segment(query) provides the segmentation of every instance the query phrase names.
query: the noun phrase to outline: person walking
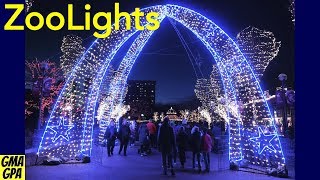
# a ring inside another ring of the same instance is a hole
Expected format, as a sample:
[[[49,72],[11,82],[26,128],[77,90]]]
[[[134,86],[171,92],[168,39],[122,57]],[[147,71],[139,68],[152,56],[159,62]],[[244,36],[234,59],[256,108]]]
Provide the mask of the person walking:
[[[174,138],[176,141],[177,126],[176,126],[174,121],[171,121],[170,125],[173,129]],[[173,160],[174,166],[176,164],[177,156],[177,148],[176,145],[173,149]]]
[[[199,128],[200,127],[195,126],[191,135],[191,145],[192,151],[193,165],[193,169],[195,169],[195,158],[197,158],[198,166],[198,173],[202,172],[201,171],[201,164],[200,159],[201,153],[200,155],[201,149],[201,134]]]
[[[130,129],[129,125],[126,120],[124,120],[119,132],[119,137],[118,137],[120,141],[120,148],[118,154],[120,155],[122,151],[123,149],[124,151],[124,156],[127,156],[127,148],[129,141],[131,132]]]
[[[169,168],[171,169],[171,173],[174,177],[175,173],[173,167],[172,158],[172,154],[175,147],[176,147],[173,129],[169,124],[169,118],[167,117],[165,117],[161,126],[159,130],[158,142],[160,151],[161,151],[162,157],[163,174],[166,175],[167,175],[167,169]],[[167,162],[168,160],[168,164]]]
[[[143,124],[141,124],[138,131],[139,137],[140,148],[140,152],[141,156],[146,156],[147,154],[147,148],[148,148],[147,146],[149,142],[149,132],[147,128],[147,126],[144,122]]]
[[[153,120],[149,120],[149,122],[147,124],[147,130],[148,128],[151,143],[151,147],[155,148],[156,146],[156,133],[157,129],[155,125],[152,121]]]
[[[188,137],[187,133],[185,132],[185,128],[182,126],[181,125],[177,134],[176,140],[178,149],[179,159],[181,164],[181,168],[184,168],[184,165],[186,161],[186,152],[185,152],[187,147]]]
[[[210,155],[212,148],[212,139],[210,135],[208,133],[208,129],[204,129],[204,135],[202,137],[202,150],[204,158],[205,163],[205,167],[206,167],[205,171],[208,172],[210,171]]]
[[[115,141],[117,137],[117,134],[115,125],[114,121],[111,121],[108,127],[107,128],[104,136],[107,141],[107,149],[108,157],[112,157],[110,156],[113,155],[114,145],[115,147]]]

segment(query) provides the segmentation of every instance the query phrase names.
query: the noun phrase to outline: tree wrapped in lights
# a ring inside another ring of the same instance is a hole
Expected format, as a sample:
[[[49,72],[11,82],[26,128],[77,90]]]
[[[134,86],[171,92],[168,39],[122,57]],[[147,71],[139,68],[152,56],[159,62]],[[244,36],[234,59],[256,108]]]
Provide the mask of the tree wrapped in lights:
[[[198,79],[194,90],[197,97],[200,101],[202,104],[202,108],[207,109],[208,109],[211,114],[213,120],[220,119],[220,114],[215,112],[214,110],[216,109],[219,104],[219,103],[218,99],[222,96],[224,96],[223,86],[220,73],[218,68],[216,64],[215,64],[210,75],[210,79]]]
[[[203,117],[208,124],[208,126],[209,130],[211,126],[210,126],[212,122],[211,113],[210,114],[209,110],[205,109],[201,109],[200,112],[201,117]]]
[[[214,97],[214,90],[211,85],[210,80],[203,78],[199,79],[198,78],[195,86],[195,90],[194,91],[197,97],[200,101],[202,103],[202,107],[208,109],[210,108],[211,102],[211,101]]]
[[[80,121],[73,120],[72,123],[64,123],[64,118],[61,113],[62,108],[66,98],[66,91],[62,91],[62,93],[59,97],[48,124],[37,153],[41,156],[59,157],[63,155],[71,158],[80,152],[89,156],[91,155],[92,135],[98,93],[105,73],[111,61],[114,61],[114,56],[125,42],[138,31],[134,28],[125,31],[125,20],[120,20],[120,30],[116,30],[112,29],[110,36],[104,39],[98,39],[88,50],[77,64],[67,81],[65,88],[71,85],[71,80],[75,80],[75,85],[80,87],[85,86],[81,92],[82,94],[77,99],[85,98],[86,102],[77,117]],[[152,6],[143,10],[144,13],[153,12],[158,12],[160,15],[159,20],[168,17],[180,23],[194,33],[204,44],[215,60],[219,70],[224,87],[224,97],[230,102],[246,104],[249,99],[264,99],[264,95],[259,84],[258,80],[253,73],[249,64],[239,49],[237,45],[224,31],[208,18],[192,10],[180,6],[167,4],[167,5]],[[237,111],[235,116],[233,113],[228,112],[230,138],[229,139],[229,158],[231,162],[239,162],[243,160],[247,160],[253,165],[276,168],[285,166],[285,161],[279,138],[273,123],[269,124],[264,123],[265,118],[272,118],[267,102],[256,103],[257,115],[256,125],[253,126],[253,117],[252,113],[255,109],[251,106],[245,106],[242,112]],[[110,105],[113,107],[117,106],[117,102],[121,102],[126,80],[135,61],[152,34],[152,31],[142,31],[134,41],[121,62],[118,81],[114,81],[109,89],[110,92],[113,92]],[[100,68],[94,72],[86,68],[88,63],[91,65],[96,65]],[[141,25],[145,27],[149,23],[142,17]],[[111,116],[111,110],[106,116]]]
[[[254,69],[254,71],[258,79],[262,77],[264,72],[266,68],[273,59],[278,55],[279,49],[281,45],[281,42],[277,41],[274,34],[271,32],[263,30],[250,26],[240,32],[237,36],[237,43],[244,56],[245,56]]]
[[[31,73],[31,76],[34,83],[33,88],[35,92],[33,96],[34,96],[32,100],[29,100],[25,102],[25,111],[27,114],[31,114],[30,109],[30,108],[34,108],[39,109],[39,104],[41,104],[41,111],[39,111],[43,113],[45,109],[49,112],[50,112],[55,101],[58,95],[64,84],[62,75],[61,70],[59,67],[57,67],[55,63],[48,61],[41,61],[35,60],[31,61],[27,61],[25,62],[26,68],[27,71]],[[48,94],[42,98],[42,102],[40,103],[36,103],[39,102],[39,94],[41,90],[39,88],[42,86],[39,86],[40,82],[45,81],[45,79],[43,78],[50,79],[51,79],[51,83],[50,90],[49,94]],[[45,77],[44,78],[43,75],[41,68],[41,64],[44,64],[42,63],[47,63],[49,68],[47,69],[45,73]],[[44,123],[43,114],[40,114],[40,121],[41,119],[43,124]]]
[[[33,108],[37,108],[38,110],[38,106],[37,103],[33,102],[33,100],[28,100],[30,101],[25,101],[25,118],[26,118],[35,112],[32,111]]]
[[[153,117],[154,121],[158,121],[160,118],[159,117],[159,113],[158,112],[154,112],[153,115]]]
[[[212,70],[210,75],[210,79],[211,87],[212,87],[214,96],[213,96],[215,101],[217,101],[218,97],[224,94],[224,91],[223,84],[219,70],[219,69],[215,63],[212,67]]]
[[[223,103],[222,105],[220,99],[226,95],[224,95],[224,91],[223,84],[221,75],[218,67],[215,63],[212,67],[212,71],[210,75],[210,82],[213,93],[213,95],[211,99],[210,100],[210,109],[213,110],[212,116],[215,121],[222,119],[226,121],[228,121],[224,113],[225,112],[222,107],[225,107]]]
[[[199,122],[201,118],[201,115],[199,111],[197,110],[199,109],[194,109],[196,110],[192,110],[189,117],[190,121],[195,122]]]
[[[190,111],[186,109],[184,110],[180,110],[179,112],[181,116],[182,119],[188,120],[190,117]]]
[[[111,118],[115,120],[115,122],[118,122],[119,118],[126,114],[130,109],[130,106],[128,105],[127,105],[120,104],[116,105],[114,109],[113,109],[111,114]]]
[[[60,58],[60,65],[63,72],[64,77],[68,77],[68,76],[73,68],[76,64],[77,60],[81,57],[84,52],[85,49],[82,44],[82,39],[79,37],[75,35],[67,35],[63,37],[62,43],[61,50],[63,54]]]

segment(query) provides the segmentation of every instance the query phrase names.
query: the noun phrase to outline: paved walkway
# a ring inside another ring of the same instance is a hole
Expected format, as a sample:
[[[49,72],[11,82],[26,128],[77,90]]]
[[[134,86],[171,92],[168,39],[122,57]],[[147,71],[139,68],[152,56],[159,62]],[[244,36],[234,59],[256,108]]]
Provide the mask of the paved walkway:
[[[228,164],[218,160],[228,157],[219,158],[217,154],[212,154],[211,159],[211,172],[198,174],[191,169],[191,154],[187,153],[187,161],[186,168],[183,170],[179,168],[179,163],[176,164],[176,176],[172,177],[169,172],[167,176],[162,175],[161,160],[161,156],[159,152],[153,152],[152,155],[142,157],[137,154],[137,147],[130,147],[128,150],[128,156],[123,156],[116,154],[112,157],[106,157],[106,148],[99,148],[95,149],[96,156],[92,158],[92,162],[88,164],[63,164],[56,166],[31,166],[26,168],[27,179],[34,180],[87,180],[91,179],[98,180],[142,180],[173,179],[190,180],[197,179],[210,180],[214,179],[233,180],[262,180],[281,179],[261,174],[257,174],[238,171],[232,171],[228,170]],[[118,148],[117,146],[114,151],[117,152]]]

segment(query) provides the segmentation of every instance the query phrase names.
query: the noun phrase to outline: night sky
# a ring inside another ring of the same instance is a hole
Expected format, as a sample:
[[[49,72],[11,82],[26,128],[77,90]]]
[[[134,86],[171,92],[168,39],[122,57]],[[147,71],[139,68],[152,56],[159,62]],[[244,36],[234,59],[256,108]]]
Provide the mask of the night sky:
[[[132,12],[136,6],[142,8],[152,5],[169,3],[181,5],[195,10],[209,18],[224,30],[231,38],[235,39],[236,34],[248,26],[252,26],[273,32],[278,40],[282,43],[279,54],[269,65],[262,79],[262,85],[263,89],[269,89],[272,93],[280,83],[276,77],[281,73],[286,73],[288,76],[288,85],[294,88],[294,28],[290,18],[290,13],[288,10],[289,1],[285,0],[210,0],[206,1],[202,0],[180,0],[162,1],[158,0],[140,1],[117,1],[107,0],[103,1],[99,0],[67,1],[62,0],[56,1],[44,1],[36,0],[31,11],[37,11],[44,15],[53,11],[57,11],[67,15],[67,4],[72,2],[75,6],[75,12],[78,14],[75,20],[77,24],[83,23],[84,11],[84,5],[89,2],[92,7],[91,13],[99,11],[113,11],[114,2],[120,2],[120,10]],[[131,73],[128,79],[141,80],[153,80],[157,81],[156,103],[169,104],[173,104],[189,100],[195,97],[194,92],[194,87],[197,77],[201,76],[200,71],[195,72],[184,48],[172,26],[168,20],[164,20],[159,29],[153,35],[137,60]],[[93,31],[70,31],[64,30],[55,32],[44,29],[43,30],[34,32],[26,31],[26,59],[49,59],[58,62],[61,55],[60,48],[63,36],[70,34],[75,34],[80,36],[84,39],[84,44],[87,48],[95,39],[92,37]],[[211,70],[211,65],[213,61],[205,47],[188,30],[177,24],[178,29],[183,35],[194,55],[199,58],[201,63],[200,67],[204,77],[208,78]],[[118,57],[122,56],[127,45],[119,53]]]

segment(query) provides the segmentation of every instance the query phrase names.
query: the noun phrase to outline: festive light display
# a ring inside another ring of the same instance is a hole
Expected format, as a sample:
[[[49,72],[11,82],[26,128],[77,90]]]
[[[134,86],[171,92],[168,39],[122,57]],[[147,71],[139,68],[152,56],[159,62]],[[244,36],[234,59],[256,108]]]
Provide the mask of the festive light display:
[[[118,104],[120,105],[115,106],[114,110],[112,110],[111,117],[112,119],[116,119],[117,120],[122,116],[126,114],[126,111],[127,113],[130,109],[130,106],[128,105]]]
[[[262,130],[261,127],[258,127],[258,133],[259,133],[258,137],[256,137],[250,138],[250,140],[258,144],[258,151],[260,155],[266,148],[267,148],[272,151],[276,151],[275,147],[272,145],[272,141],[276,138],[276,134],[272,134],[266,135],[265,134]]]
[[[54,142],[59,139],[62,138],[63,138],[68,141],[69,141],[69,135],[68,137],[69,132],[73,127],[73,125],[65,125],[65,120],[63,117],[60,121],[58,126],[48,126],[48,128],[52,130],[55,133],[52,141]]]
[[[179,111],[180,114],[182,119],[188,120],[190,117],[190,111],[186,109],[184,110]]]
[[[255,108],[250,105],[244,106],[241,111],[237,108],[239,103],[244,104],[253,99],[265,99],[257,77],[249,64],[234,41],[219,27],[209,19],[194,11],[184,7],[169,4],[149,7],[142,10],[144,12],[156,11],[160,14],[159,18],[160,22],[166,17],[170,18],[180,23],[195,34],[204,44],[215,60],[220,73],[224,91],[224,97],[227,102],[231,102],[237,107],[232,110],[228,110],[229,130],[229,158],[231,162],[235,161],[248,160],[251,164],[269,167],[281,167],[285,166],[285,161],[280,142],[276,129],[273,123],[265,123],[267,118],[274,120],[266,101],[256,103]],[[62,156],[71,158],[75,156],[79,153],[90,156],[93,137],[92,136],[94,120],[94,116],[96,113],[97,96],[103,79],[110,63],[119,49],[137,30],[133,28],[130,30],[125,30],[125,24],[123,18],[120,22],[120,30],[115,30],[105,39],[98,39],[92,44],[77,63],[70,75],[59,97],[52,113],[37,153],[41,156],[59,157]],[[100,124],[101,129],[112,116],[114,108],[123,102],[126,80],[135,61],[152,34],[153,31],[146,30],[141,32],[132,44],[117,70],[117,74],[110,84],[109,92],[107,97],[109,110],[105,112]],[[64,124],[74,126],[68,132],[68,142],[64,137],[54,142],[56,134],[49,127],[58,126],[61,121],[62,116],[61,111],[67,96],[65,90],[71,85],[81,88],[81,95],[76,99],[85,99],[85,103],[79,103],[81,107],[77,117],[78,121],[73,120],[70,124]],[[270,148],[264,148],[262,152],[258,148],[262,146],[257,143],[262,138],[256,138],[255,144],[252,140],[259,132],[258,126],[268,131],[264,135],[274,134],[275,136],[272,141],[272,145],[275,150],[270,150]],[[88,68],[91,64],[100,68],[96,71],[93,71]],[[148,22],[142,18],[141,25],[145,26]],[[256,117],[253,119],[253,111],[256,111]]]
[[[240,32],[237,36],[237,41],[238,45],[242,52],[254,69],[255,72],[258,79],[260,79],[262,76],[266,68],[273,59],[278,55],[279,49],[281,45],[281,42],[276,41],[276,39],[273,33],[268,31],[258,29],[258,28],[253,27],[249,26]]]
[[[153,120],[156,121],[160,120],[159,119],[159,113],[158,112],[154,112],[153,116]]]
[[[215,103],[218,99],[220,95],[221,96],[224,94],[223,83],[221,79],[221,77],[219,69],[215,63],[213,66],[213,67],[212,71],[210,75],[210,80],[211,86],[213,90],[214,94],[214,101]]]
[[[30,109],[34,108],[38,108],[37,103],[35,103],[31,100],[27,101],[25,101],[25,118],[26,118],[32,114],[35,113]]]
[[[109,65],[111,66],[108,68],[104,78],[103,79],[103,80],[100,87],[99,99],[104,99],[107,95],[109,86],[116,73],[116,70],[114,70],[113,66]]]
[[[25,60],[26,70],[31,73],[31,76],[34,83],[33,88],[34,94],[32,99],[25,102],[25,111],[27,114],[31,114],[33,112],[28,109],[32,108],[39,109],[39,103],[40,88],[40,84],[43,80],[43,86],[45,86],[45,81],[50,79],[51,82],[48,91],[49,91],[47,95],[42,98],[41,107],[41,112],[43,113],[45,109],[46,110],[50,112],[52,110],[52,106],[54,103],[54,101],[58,95],[63,86],[63,83],[61,73],[61,68],[57,67],[55,63],[47,61],[40,61],[36,60],[30,61]],[[48,68],[44,73],[41,69],[41,64],[44,64],[42,63],[46,63],[48,64]],[[44,119],[42,114],[40,114],[40,120],[42,120],[42,124],[44,123]],[[43,89],[46,87],[42,87]]]
[[[200,121],[202,116],[201,115],[199,110],[201,109],[199,107],[198,109],[192,110],[188,118],[190,118],[188,120],[192,122],[199,122]]]
[[[212,122],[211,114],[210,114],[209,110],[205,109],[203,109],[200,111],[200,115],[204,118],[205,118],[205,119],[208,124],[208,125],[209,130],[211,126],[210,126]]]
[[[202,103],[202,107],[206,109],[210,109],[211,105],[211,100],[214,99],[214,95],[215,95],[213,87],[211,85],[210,80],[203,78],[199,79],[198,78],[195,86],[195,90],[194,90],[197,97],[200,101]]]
[[[79,37],[75,35],[67,35],[63,37],[62,43],[61,50],[63,54],[60,58],[60,65],[64,75],[64,77],[68,77],[68,76],[73,68],[76,64],[77,60],[81,57],[84,52],[85,48],[82,45],[82,39]]]

